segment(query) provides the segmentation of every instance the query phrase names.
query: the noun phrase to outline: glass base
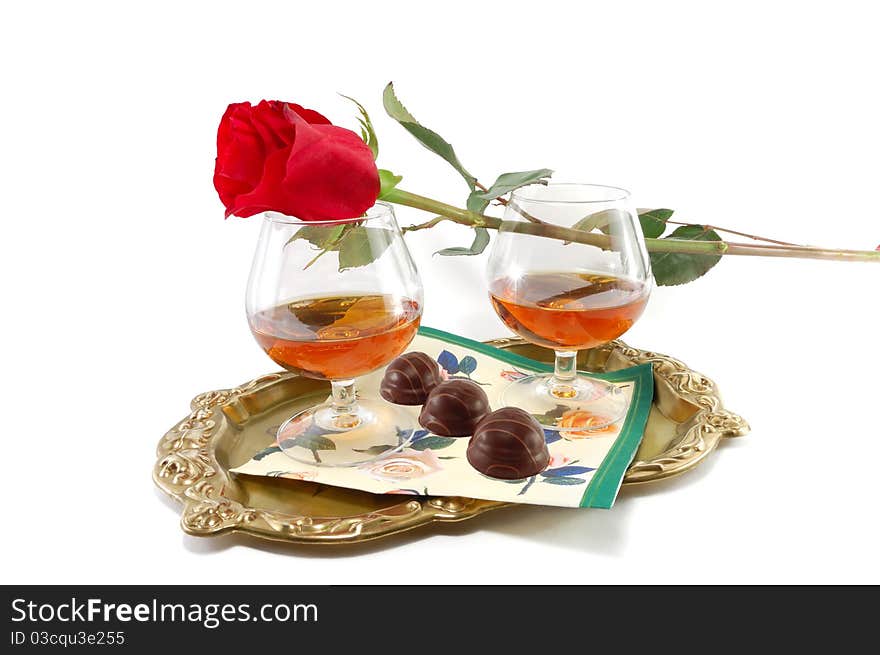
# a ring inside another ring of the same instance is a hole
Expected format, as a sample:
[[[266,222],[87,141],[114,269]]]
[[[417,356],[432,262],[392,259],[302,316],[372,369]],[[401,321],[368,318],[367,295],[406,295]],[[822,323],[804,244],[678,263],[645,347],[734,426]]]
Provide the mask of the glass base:
[[[520,407],[533,415],[547,428],[559,432],[564,438],[583,438],[591,436],[598,436],[599,432],[613,425],[624,417],[627,408],[625,393],[617,386],[604,381],[579,376],[562,382],[551,375],[537,375],[523,378],[512,383],[503,390],[502,405]]]
[[[276,435],[276,442],[281,451],[296,461],[315,466],[342,467],[355,466],[376,460],[400,451],[411,443],[413,434],[419,427],[415,418],[402,408],[380,400],[360,400],[342,413],[329,403],[305,410],[293,416],[280,426]]]

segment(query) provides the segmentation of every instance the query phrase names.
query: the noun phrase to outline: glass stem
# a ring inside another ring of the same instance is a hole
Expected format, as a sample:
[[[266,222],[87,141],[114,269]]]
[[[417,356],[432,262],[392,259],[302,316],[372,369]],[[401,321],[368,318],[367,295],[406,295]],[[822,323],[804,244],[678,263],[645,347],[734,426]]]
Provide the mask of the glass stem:
[[[341,380],[332,380],[331,385],[332,391],[331,404],[333,411],[333,421],[336,427],[342,429],[355,427],[359,422],[356,411],[356,388],[354,379],[345,379]]]
[[[557,350],[555,353],[554,372],[550,387],[550,393],[557,398],[572,398],[578,394],[573,384],[577,376],[577,351],[565,351]]]

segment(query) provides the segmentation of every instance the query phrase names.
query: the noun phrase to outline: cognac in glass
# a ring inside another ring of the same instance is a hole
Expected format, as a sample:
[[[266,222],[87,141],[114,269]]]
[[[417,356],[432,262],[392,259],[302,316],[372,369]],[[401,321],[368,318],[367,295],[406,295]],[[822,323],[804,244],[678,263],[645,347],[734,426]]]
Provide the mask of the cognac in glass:
[[[492,250],[487,267],[490,301],[506,326],[529,342],[555,350],[554,374],[529,376],[511,383],[502,396],[504,404],[520,407],[540,418],[578,411],[585,420],[557,422],[553,428],[563,432],[599,430],[621,419],[626,409],[624,395],[616,385],[579,375],[576,368],[577,351],[605,344],[625,333],[642,314],[653,286],[650,264],[636,210],[631,205],[629,192],[613,187],[584,184],[531,185],[514,191],[506,207],[504,220]],[[588,243],[547,238],[523,227],[541,223],[551,232],[554,226],[574,229],[596,236]]]
[[[354,466],[406,447],[417,425],[410,413],[379,398],[359,398],[354,379],[381,368],[404,351],[418,330],[423,304],[422,284],[389,204],[378,203],[361,218],[344,221],[308,222],[273,212],[264,213],[262,228],[252,266],[246,301],[247,317],[254,337],[266,354],[281,367],[305,377],[330,381],[330,400],[295,414],[277,429],[277,445],[293,459],[314,465]]]

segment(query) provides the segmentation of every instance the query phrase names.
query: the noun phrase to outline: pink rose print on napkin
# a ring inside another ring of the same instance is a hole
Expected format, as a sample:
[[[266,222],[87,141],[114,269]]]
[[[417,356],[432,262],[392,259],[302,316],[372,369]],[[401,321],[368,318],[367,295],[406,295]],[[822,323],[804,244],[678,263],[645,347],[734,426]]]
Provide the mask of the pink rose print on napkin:
[[[441,462],[431,449],[419,450],[407,448],[401,451],[361,465],[359,469],[377,480],[392,482],[420,478],[442,470]]]

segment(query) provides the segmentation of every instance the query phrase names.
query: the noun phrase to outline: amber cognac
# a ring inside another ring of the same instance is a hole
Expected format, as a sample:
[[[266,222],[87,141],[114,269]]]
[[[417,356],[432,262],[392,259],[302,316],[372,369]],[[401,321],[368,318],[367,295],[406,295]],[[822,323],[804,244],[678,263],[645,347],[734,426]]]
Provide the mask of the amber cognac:
[[[532,343],[554,349],[579,350],[598,346],[618,337],[628,330],[643,312],[650,292],[642,283],[606,275],[560,272],[534,272],[515,279],[505,278],[496,280],[490,284],[490,297],[497,313],[509,328]]]
[[[380,368],[402,352],[414,337],[419,325],[421,312],[418,303],[413,300],[386,295],[350,295],[301,299],[255,313],[250,319],[251,330],[259,344],[273,361],[288,370],[310,378],[323,379],[350,379]]]

